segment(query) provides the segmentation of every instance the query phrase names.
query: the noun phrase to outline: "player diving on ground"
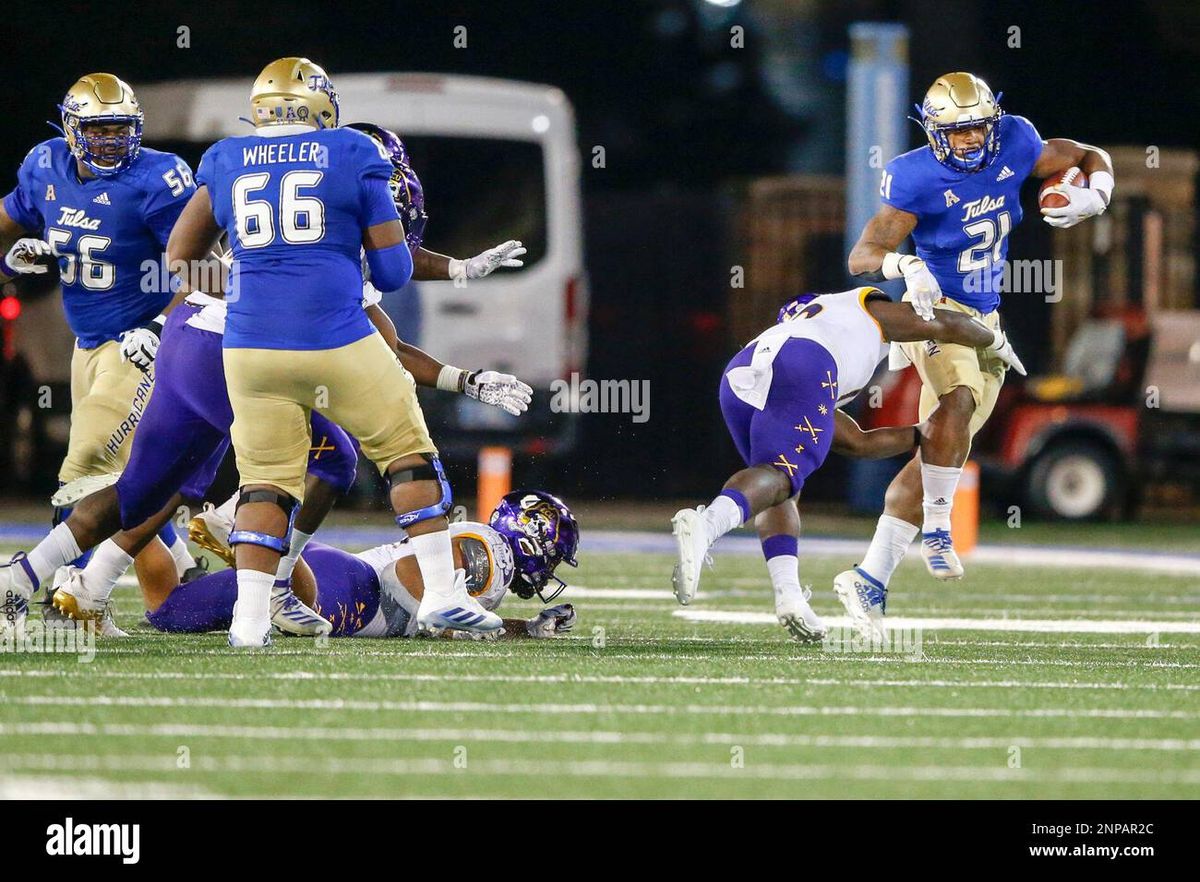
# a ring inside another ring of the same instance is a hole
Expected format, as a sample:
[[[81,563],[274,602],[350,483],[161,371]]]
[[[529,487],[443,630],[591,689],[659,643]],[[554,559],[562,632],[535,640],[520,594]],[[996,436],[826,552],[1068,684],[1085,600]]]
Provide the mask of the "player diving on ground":
[[[938,77],[917,109],[929,144],[893,159],[884,169],[880,190],[883,205],[866,226],[849,256],[849,272],[867,281],[904,278],[907,291],[903,299],[926,318],[934,306],[972,316],[995,330],[1001,326],[998,308],[1004,284],[1009,234],[1021,222],[1020,189],[1027,177],[1050,178],[1077,166],[1088,175],[1090,187],[1064,185],[1057,188],[1069,201],[1064,207],[1040,209],[1047,224],[1061,229],[1105,212],[1114,184],[1110,158],[1104,150],[1059,137],[1043,141],[1029,119],[1005,114],[986,83],[969,73],[957,72]],[[890,484],[873,540],[860,566],[839,574],[834,582],[852,617],[880,618],[889,580],[919,529],[922,534],[921,550],[929,573],[939,580],[962,578],[963,566],[954,550],[950,527],[952,500],[974,436],[992,413],[1008,366],[989,351],[958,345],[933,346],[917,340],[893,348],[895,366],[915,365],[922,383],[918,416],[929,425],[917,454]],[[904,256],[896,251],[911,234],[917,254]]]
[[[549,603],[564,587],[554,571],[561,562],[574,566],[579,536],[577,523],[564,502],[543,491],[518,490],[505,495],[486,523],[454,522],[449,528],[456,566],[465,572],[467,592],[488,610],[495,611],[509,590],[525,600],[537,596]],[[294,572],[294,589],[305,603],[330,621],[333,637],[412,637],[418,633],[417,614],[423,590],[421,573],[410,542],[396,542],[354,554],[311,541],[301,554]],[[228,629],[237,595],[236,571],[223,570],[180,585],[141,583],[149,623],[161,631],[194,633]],[[504,618],[504,637],[553,637],[569,632],[576,619],[571,603],[548,607],[529,620]],[[544,594],[553,579],[560,584],[548,597]]]
[[[804,642],[821,641],[827,632],[800,585],[798,569],[799,514],[795,503],[807,477],[820,467],[831,450],[867,458],[883,458],[909,451],[925,431],[922,427],[887,428],[864,432],[837,408],[851,401],[869,382],[892,342],[934,340],[983,350],[1009,364],[1020,364],[1002,332],[954,311],[935,309],[927,322],[906,304],[894,303],[880,289],[865,287],[847,292],[799,297],[780,309],[777,323],[749,343],[727,365],[719,388],[720,407],[733,442],[747,467],[732,475],[709,505],[677,512],[672,521],[678,556],[672,579],[676,598],[685,605],[693,600],[710,547],[725,533],[753,520],[760,539],[774,591],[777,618],[795,639]]]

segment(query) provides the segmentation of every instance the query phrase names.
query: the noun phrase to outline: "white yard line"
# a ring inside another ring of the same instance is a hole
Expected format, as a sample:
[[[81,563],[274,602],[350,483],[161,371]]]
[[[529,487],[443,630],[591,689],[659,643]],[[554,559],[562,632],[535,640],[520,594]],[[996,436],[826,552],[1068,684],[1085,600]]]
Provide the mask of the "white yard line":
[[[1200,575],[1200,554],[1076,547],[1021,545],[980,545],[966,557],[967,563],[976,562],[1010,567],[1016,565],[1029,567],[1119,569],[1180,575]],[[674,541],[667,528],[660,532],[610,531],[588,531],[581,537],[581,550],[585,553],[657,553],[671,555],[675,553]],[[800,557],[834,557],[858,560],[867,546],[868,540],[807,537],[801,536]],[[755,536],[726,535],[715,548],[716,554],[761,555],[761,545]]]
[[[228,698],[188,696],[88,696],[28,695],[0,697],[0,705],[157,708],[176,707],[237,709],[383,711],[427,713],[455,713],[581,715],[614,714],[653,715],[812,716],[849,716],[977,718],[1012,717],[1083,719],[1159,719],[1200,720],[1200,712],[1154,709],[1009,708],[893,706],[788,706],[736,705],[667,705],[588,703],[504,703],[461,701],[448,702],[411,700]]]
[[[1148,738],[983,736],[979,737],[903,736],[709,732],[697,733],[630,732],[611,730],[522,730],[500,729],[379,727],[357,728],[216,725],[187,723],[133,724],[99,724],[68,722],[0,723],[0,736],[46,736],[206,738],[375,742],[482,742],[521,744],[538,743],[640,745],[731,745],[777,747],[896,749],[1007,750],[1015,745],[1024,749],[1075,750],[1119,750],[1180,752],[1200,751],[1200,739],[1154,739]]]
[[[1166,633],[1200,634],[1200,621],[1186,622],[1131,620],[1035,619],[1016,619],[932,617],[886,617],[885,622],[890,631],[920,630],[925,631],[951,630],[1059,633],[1143,634]],[[672,614],[687,621],[731,624],[778,624],[775,615],[768,612],[737,610],[679,609]],[[853,625],[845,615],[824,618],[825,624],[830,627],[849,628]]]
[[[1200,770],[1157,771],[1091,767],[1072,767],[1056,769],[1010,769],[1004,766],[914,766],[811,764],[768,764],[749,762],[737,769],[726,763],[681,762],[502,760],[471,759],[465,768],[458,768],[452,759],[352,759],[258,755],[192,756],[190,773],[237,773],[359,775],[370,777],[448,775],[463,778],[503,776],[594,778],[619,778],[824,780],[993,782],[1200,785]],[[16,754],[0,756],[0,766],[16,771],[33,770],[107,772],[168,772],[177,776],[174,755],[106,755]]]
[[[378,672],[371,673],[335,671],[241,672],[204,672],[170,671],[133,672],[117,670],[88,671],[87,679],[170,681],[283,681],[343,682],[350,681],[433,683],[514,683],[536,685],[604,684],[608,685],[751,686],[779,686],[890,687],[922,687],[1101,690],[1138,691],[1200,691],[1200,684],[1135,684],[1111,682],[1042,682],[1021,680],[873,679],[814,677],[768,677],[634,676],[563,673],[535,675]],[[71,680],[79,676],[78,670],[60,669],[0,669],[0,676]]]

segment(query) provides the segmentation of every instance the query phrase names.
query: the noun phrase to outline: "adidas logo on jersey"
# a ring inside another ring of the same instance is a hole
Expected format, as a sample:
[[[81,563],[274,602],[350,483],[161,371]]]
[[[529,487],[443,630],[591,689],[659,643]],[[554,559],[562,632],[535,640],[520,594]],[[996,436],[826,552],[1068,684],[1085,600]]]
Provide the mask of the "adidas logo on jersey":
[[[950,207],[960,202],[960,198],[955,195],[951,189],[947,189],[944,193],[946,207]]]
[[[1004,166],[998,175],[996,179],[997,182],[1005,180],[1011,177],[1015,174],[1008,166]]]
[[[93,199],[93,202],[99,204],[109,206],[111,205],[111,201],[106,191]]]

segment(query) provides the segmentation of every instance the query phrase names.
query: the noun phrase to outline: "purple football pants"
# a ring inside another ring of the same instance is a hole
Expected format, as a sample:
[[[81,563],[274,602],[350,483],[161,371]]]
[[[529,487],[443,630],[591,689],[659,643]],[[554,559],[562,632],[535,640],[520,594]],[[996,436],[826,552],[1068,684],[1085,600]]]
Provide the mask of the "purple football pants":
[[[800,491],[807,477],[822,465],[830,449],[834,432],[834,412],[837,406],[836,393],[837,365],[831,354],[818,343],[804,339],[790,339],[784,343],[773,364],[772,382],[764,408],[760,411],[737,397],[723,375],[720,387],[720,406],[729,432],[740,455],[748,466],[769,466],[777,469],[788,478],[794,495]],[[725,372],[751,364],[755,346],[751,344],[738,353],[727,365]]]
[[[168,317],[156,363],[155,385],[134,437],[129,462],[116,485],[123,529],[132,529],[162,509],[177,491],[192,499],[203,499],[230,445],[229,431],[233,418],[224,375],[221,335],[185,324],[201,307],[183,302]],[[312,413],[312,429],[316,448],[310,452],[308,471],[343,493],[353,485],[357,463],[357,444],[345,431],[316,412]]]

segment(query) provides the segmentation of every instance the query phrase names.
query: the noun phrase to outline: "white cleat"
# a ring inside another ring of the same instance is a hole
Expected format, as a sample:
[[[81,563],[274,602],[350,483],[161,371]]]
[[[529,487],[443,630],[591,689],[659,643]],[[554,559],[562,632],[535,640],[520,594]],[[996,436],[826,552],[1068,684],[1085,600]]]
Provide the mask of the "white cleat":
[[[188,533],[190,541],[199,547],[213,553],[231,567],[235,566],[234,552],[228,543],[229,535],[233,528],[233,522],[223,515],[220,510],[209,504],[188,522]]]
[[[119,480],[121,474],[108,473],[96,475],[87,475],[67,483],[60,487],[51,498],[51,504],[57,507],[67,507],[98,491],[113,485]]]
[[[300,636],[318,636],[331,634],[332,623],[302,602],[293,591],[290,584],[277,585],[272,590],[270,606],[272,624],[285,634]]]
[[[675,595],[680,605],[688,605],[695,598],[703,564],[712,565],[703,514],[704,506],[694,509],[679,510],[672,519],[673,534],[677,544],[678,562],[673,569],[672,582]]]
[[[936,579],[946,581],[961,579],[964,574],[964,568],[954,549],[951,535],[948,530],[940,529],[923,534],[921,546],[922,555],[929,573]]]
[[[805,586],[802,594],[788,598],[776,604],[776,613],[779,622],[797,643],[820,643],[827,637],[827,628],[808,603],[811,596],[811,588]]]
[[[55,571],[52,589],[52,607],[72,620],[88,622],[100,622],[104,617],[107,607],[107,598],[101,599],[94,597],[87,587],[84,578],[82,569],[74,566],[64,566]]]
[[[883,641],[886,637],[886,630],[883,619],[886,608],[887,588],[857,567],[838,574],[834,581],[834,590],[859,636],[868,641]]]
[[[32,591],[19,584],[16,575],[16,570],[24,556],[24,552],[19,552],[6,564],[0,564],[0,642],[11,640],[24,642],[26,620]]]
[[[421,600],[417,615],[417,625],[424,630],[449,629],[481,634],[487,634],[500,630],[504,623],[500,617],[486,609],[473,597],[466,592],[465,570],[459,569],[455,571],[454,591],[450,596],[435,595],[425,592]]]

